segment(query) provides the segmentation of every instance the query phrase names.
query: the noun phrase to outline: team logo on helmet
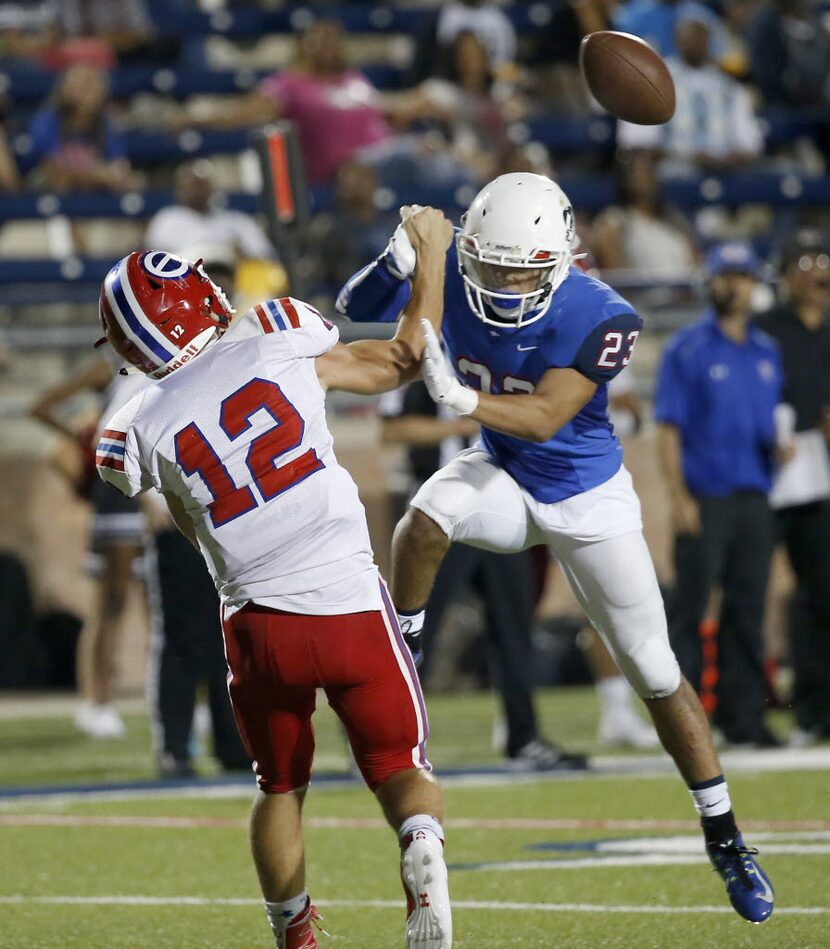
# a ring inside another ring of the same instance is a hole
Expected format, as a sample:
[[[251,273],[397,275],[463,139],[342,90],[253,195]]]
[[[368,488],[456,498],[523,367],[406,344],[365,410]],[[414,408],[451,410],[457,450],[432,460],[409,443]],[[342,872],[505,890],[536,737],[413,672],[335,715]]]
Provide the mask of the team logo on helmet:
[[[163,279],[178,279],[186,274],[191,265],[186,261],[175,255],[164,252],[155,251],[144,254],[141,262],[144,270],[152,276]]]
[[[572,206],[568,205],[563,208],[563,218],[567,234],[567,240],[571,242],[575,233],[575,221]]]

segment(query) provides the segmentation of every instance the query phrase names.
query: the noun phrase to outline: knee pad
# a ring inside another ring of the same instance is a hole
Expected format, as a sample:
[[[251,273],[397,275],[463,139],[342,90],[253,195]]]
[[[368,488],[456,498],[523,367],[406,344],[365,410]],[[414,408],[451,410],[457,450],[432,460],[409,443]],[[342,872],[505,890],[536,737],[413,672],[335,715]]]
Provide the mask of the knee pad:
[[[642,639],[625,654],[618,657],[619,664],[628,681],[640,698],[645,699],[665,698],[673,694],[681,683],[681,674],[678,662],[671,647],[665,630],[658,632],[654,632]]]
[[[410,502],[411,510],[435,523],[445,536],[452,541],[457,523],[461,499],[453,490],[436,490],[429,492],[424,492],[422,488]]]

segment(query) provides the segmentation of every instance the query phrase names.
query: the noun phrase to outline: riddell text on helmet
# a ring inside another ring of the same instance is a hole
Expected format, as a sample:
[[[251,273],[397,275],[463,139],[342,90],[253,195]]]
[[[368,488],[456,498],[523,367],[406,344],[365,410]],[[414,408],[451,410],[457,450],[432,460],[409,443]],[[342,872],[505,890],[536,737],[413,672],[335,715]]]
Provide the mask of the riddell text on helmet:
[[[194,341],[189,344],[185,349],[181,351],[179,357],[161,369],[150,374],[153,379],[160,379],[164,377],[192,359],[202,351],[200,347],[198,347]]]

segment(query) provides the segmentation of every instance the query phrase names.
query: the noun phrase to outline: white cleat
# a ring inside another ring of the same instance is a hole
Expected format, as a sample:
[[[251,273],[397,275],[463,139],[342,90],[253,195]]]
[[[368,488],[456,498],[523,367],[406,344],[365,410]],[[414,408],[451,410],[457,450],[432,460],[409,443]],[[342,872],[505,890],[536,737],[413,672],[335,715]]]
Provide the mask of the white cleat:
[[[601,718],[598,730],[598,739],[601,744],[608,747],[618,747],[625,746],[638,749],[650,749],[657,748],[660,743],[658,735],[652,726],[639,717],[632,708],[624,712],[618,712],[614,715],[604,714]]]
[[[112,705],[100,705],[85,701],[78,709],[75,716],[75,725],[77,729],[93,739],[122,739],[126,737],[126,728],[117,710]]]
[[[441,841],[433,835],[419,830],[402,854],[401,873],[407,893],[408,913],[405,932],[407,949],[452,949],[452,923],[448,884],[448,878]]]

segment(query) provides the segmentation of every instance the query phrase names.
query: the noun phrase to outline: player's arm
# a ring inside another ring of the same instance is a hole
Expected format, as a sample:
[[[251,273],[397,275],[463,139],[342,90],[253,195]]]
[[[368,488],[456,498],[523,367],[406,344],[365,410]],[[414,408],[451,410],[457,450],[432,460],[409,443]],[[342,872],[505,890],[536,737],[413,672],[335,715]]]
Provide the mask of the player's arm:
[[[672,519],[676,533],[695,535],[701,532],[699,505],[688,489],[683,472],[682,455],[682,439],[680,429],[675,425],[664,421],[657,424],[658,455],[662,472],[667,483],[671,504]]]
[[[396,322],[411,296],[411,278],[415,270],[416,255],[406,230],[404,218],[410,216],[417,206],[401,208],[402,222],[395,229],[383,253],[376,259],[349,278],[338,293],[335,306],[338,313],[354,322]]]
[[[478,405],[469,417],[490,429],[532,442],[546,442],[571,420],[593,397],[597,389],[597,384],[577,370],[570,368],[551,368],[544,374],[532,394],[504,394],[478,393]]]
[[[409,414],[393,418],[383,418],[381,426],[381,441],[386,444],[402,444],[415,447],[424,447],[438,445],[447,438],[457,437],[468,438],[476,436],[479,431],[479,425],[472,419],[468,417],[448,418],[444,419],[426,415]]]
[[[96,466],[100,477],[128,497],[135,497],[158,485],[141,452],[134,424],[146,397],[148,389],[138,393],[107,420],[100,434],[95,455]]]
[[[102,359],[98,358],[74,375],[44,392],[30,410],[32,416],[63,435],[75,440],[79,438],[78,432],[64,422],[56,410],[64,402],[84,391],[102,391],[112,379],[113,372],[108,363]]]
[[[197,108],[182,107],[174,113],[168,123],[173,131],[195,128],[218,131],[227,131],[260,126],[277,120],[281,114],[281,107],[276,94],[266,94],[257,89],[249,92],[238,100],[235,98],[231,106],[226,103],[212,104],[200,102]]]
[[[360,340],[347,345],[339,344],[316,360],[318,377],[324,389],[338,389],[366,395],[377,394],[396,388],[417,377],[424,345],[420,321],[425,320],[437,330],[440,326],[443,310],[446,252],[452,237],[452,228],[441,212],[434,209],[425,209],[407,219],[406,226],[418,260],[412,286],[412,294],[399,322],[393,340]]]
[[[671,505],[672,520],[677,534],[698,534],[700,530],[699,508],[686,483],[683,467],[683,431],[693,411],[689,396],[691,388],[687,380],[678,345],[670,343],[663,354],[657,376],[654,405],[655,417],[657,423],[658,455],[662,472],[667,484]]]
[[[188,514],[181,499],[175,494],[171,492],[163,492],[171,517],[179,530],[190,542],[198,551],[199,549],[195,526],[192,520]]]
[[[610,317],[598,325],[582,340],[575,344],[567,366],[548,368],[531,394],[520,394],[480,392],[462,384],[455,375],[444,356],[436,335],[428,325],[423,325],[427,343],[423,361],[423,376],[431,395],[437,401],[493,430],[532,442],[546,442],[583,409],[595,394],[600,383],[610,381],[630,359],[633,346],[641,327],[641,320],[635,313],[625,312]]]

